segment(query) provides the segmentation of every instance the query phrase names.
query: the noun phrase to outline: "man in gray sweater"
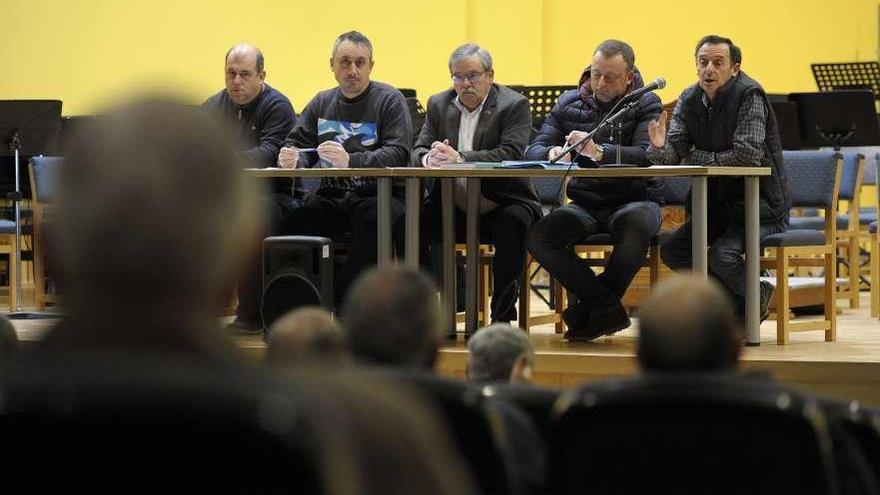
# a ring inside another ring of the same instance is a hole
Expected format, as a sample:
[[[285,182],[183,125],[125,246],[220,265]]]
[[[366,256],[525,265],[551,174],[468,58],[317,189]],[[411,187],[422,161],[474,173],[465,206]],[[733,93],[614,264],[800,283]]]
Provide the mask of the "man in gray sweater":
[[[412,124],[403,95],[395,87],[369,79],[373,65],[372,46],[367,37],[355,30],[336,37],[330,64],[338,83],[337,87],[318,93],[303,111],[278,156],[278,165],[283,168],[367,168],[407,166],[412,142]],[[334,237],[348,232],[352,234],[348,258],[336,281],[334,293],[337,303],[342,300],[349,285],[363,269],[377,261],[377,203],[375,179],[356,177],[323,178],[319,189],[285,220],[283,229],[286,233]],[[399,184],[395,184],[391,204],[393,226],[404,214],[403,191]]]

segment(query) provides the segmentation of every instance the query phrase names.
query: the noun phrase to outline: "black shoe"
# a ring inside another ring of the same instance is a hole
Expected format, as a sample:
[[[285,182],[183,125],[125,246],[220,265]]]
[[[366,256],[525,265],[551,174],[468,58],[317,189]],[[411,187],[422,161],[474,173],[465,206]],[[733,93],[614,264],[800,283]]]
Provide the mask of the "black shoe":
[[[586,321],[582,326],[569,326],[569,331],[564,334],[564,338],[570,341],[589,341],[604,335],[610,335],[629,327],[631,323],[627,312],[618,298],[612,298],[606,303],[600,306],[594,307],[588,311]],[[578,316],[581,317],[583,313],[577,312]],[[573,323],[575,319],[573,313],[572,317]]]
[[[580,299],[569,305],[562,313],[562,318],[567,327],[571,329],[576,329],[585,328],[589,319],[590,313],[590,308],[584,305]]]
[[[775,289],[774,285],[767,281],[760,281],[760,322],[764,322],[768,317],[770,312],[769,307],[770,302],[773,298]]]
[[[233,333],[252,335],[257,335],[263,332],[262,325],[256,320],[238,316],[236,316],[235,320],[227,325],[226,329]]]

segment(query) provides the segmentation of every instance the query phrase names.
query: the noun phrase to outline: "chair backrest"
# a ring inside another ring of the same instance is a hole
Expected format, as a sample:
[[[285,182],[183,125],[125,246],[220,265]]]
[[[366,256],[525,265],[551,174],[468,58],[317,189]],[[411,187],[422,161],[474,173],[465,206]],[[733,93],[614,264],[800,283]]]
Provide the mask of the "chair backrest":
[[[16,452],[7,461],[6,468],[27,478],[29,486],[41,492],[62,486],[95,493],[115,491],[192,490],[203,492],[243,493],[247,492],[282,493],[301,490],[305,493],[323,493],[319,450],[327,445],[320,444],[311,420],[317,417],[315,403],[286,383],[256,379],[258,373],[237,367],[226,368],[215,364],[193,366],[188,360],[140,360],[103,354],[81,359],[53,356],[4,366],[0,378],[4,406],[0,412],[0,435],[8,452]]]
[[[827,210],[836,209],[836,203],[839,195],[842,156],[838,153],[831,151],[814,151],[783,151],[783,158],[789,182],[789,188],[793,207],[822,208]]]
[[[414,388],[426,396],[446,418],[457,443],[483,494],[489,495],[509,493],[509,477],[499,443],[497,425],[501,420],[488,402],[484,400],[479,390],[459,381],[455,381],[417,370],[386,370],[390,377]]]
[[[553,409],[560,395],[559,390],[529,385],[497,384],[492,384],[482,387],[482,394],[490,399],[504,401],[515,405],[527,414],[544,438],[548,441],[552,426],[552,415]]]
[[[551,468],[549,477],[552,493],[777,493],[824,494],[837,492],[829,441],[820,409],[810,400],[770,383],[743,383],[756,380],[689,375],[681,377],[647,377],[610,381],[583,387],[560,399],[559,413],[551,443]]]
[[[845,200],[849,201],[853,200],[860,189],[864,171],[864,166],[865,156],[860,153],[843,153],[843,164],[839,197],[840,200]]]
[[[30,163],[30,179],[32,192],[34,201],[41,204],[46,204],[54,202],[57,191],[58,178],[63,160],[61,157],[37,156],[31,158]]]

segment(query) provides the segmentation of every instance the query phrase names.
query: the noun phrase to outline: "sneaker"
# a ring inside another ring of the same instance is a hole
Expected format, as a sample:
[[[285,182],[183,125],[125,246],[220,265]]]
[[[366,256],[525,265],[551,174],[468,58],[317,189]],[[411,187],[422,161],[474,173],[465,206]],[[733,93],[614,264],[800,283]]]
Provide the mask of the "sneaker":
[[[256,335],[262,333],[263,329],[261,324],[256,320],[238,316],[237,315],[233,322],[229,323],[226,327],[227,330],[233,333],[252,335]]]
[[[775,287],[774,285],[767,281],[760,281],[760,322],[764,322],[768,317],[770,312],[769,307],[770,302],[773,298]]]
[[[589,309],[586,320],[581,326],[570,325],[564,336],[568,341],[589,341],[604,335],[610,335],[629,327],[631,323],[629,316],[619,299],[613,297],[606,304]],[[577,312],[577,319],[573,313],[571,318],[573,322],[583,316],[583,312]]]

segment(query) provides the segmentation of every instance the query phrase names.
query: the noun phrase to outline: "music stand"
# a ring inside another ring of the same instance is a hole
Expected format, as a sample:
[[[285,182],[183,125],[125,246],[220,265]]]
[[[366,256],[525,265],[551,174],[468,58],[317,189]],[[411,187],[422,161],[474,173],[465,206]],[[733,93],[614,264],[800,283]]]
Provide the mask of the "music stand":
[[[808,148],[818,148],[831,145],[837,150],[842,146],[866,146],[880,144],[880,131],[872,92],[868,90],[858,90],[856,91],[839,91],[812,93],[792,93],[788,97],[797,104],[802,146]]]
[[[829,63],[810,64],[818,89],[823,92],[842,90],[851,90],[868,89],[873,92],[874,99],[880,99],[880,63],[875,61],[871,62]]]
[[[54,318],[58,315],[34,313],[25,313],[21,311],[21,233],[20,202],[22,198],[20,182],[20,155],[37,155],[44,152],[55,142],[61,121],[61,110],[62,102],[58,100],[0,100],[0,138],[5,146],[0,149],[0,156],[14,156],[15,192],[9,194],[8,198],[14,202],[15,222],[15,262],[18,269],[16,278],[17,294],[17,307],[15,312],[8,315],[10,319]]]

